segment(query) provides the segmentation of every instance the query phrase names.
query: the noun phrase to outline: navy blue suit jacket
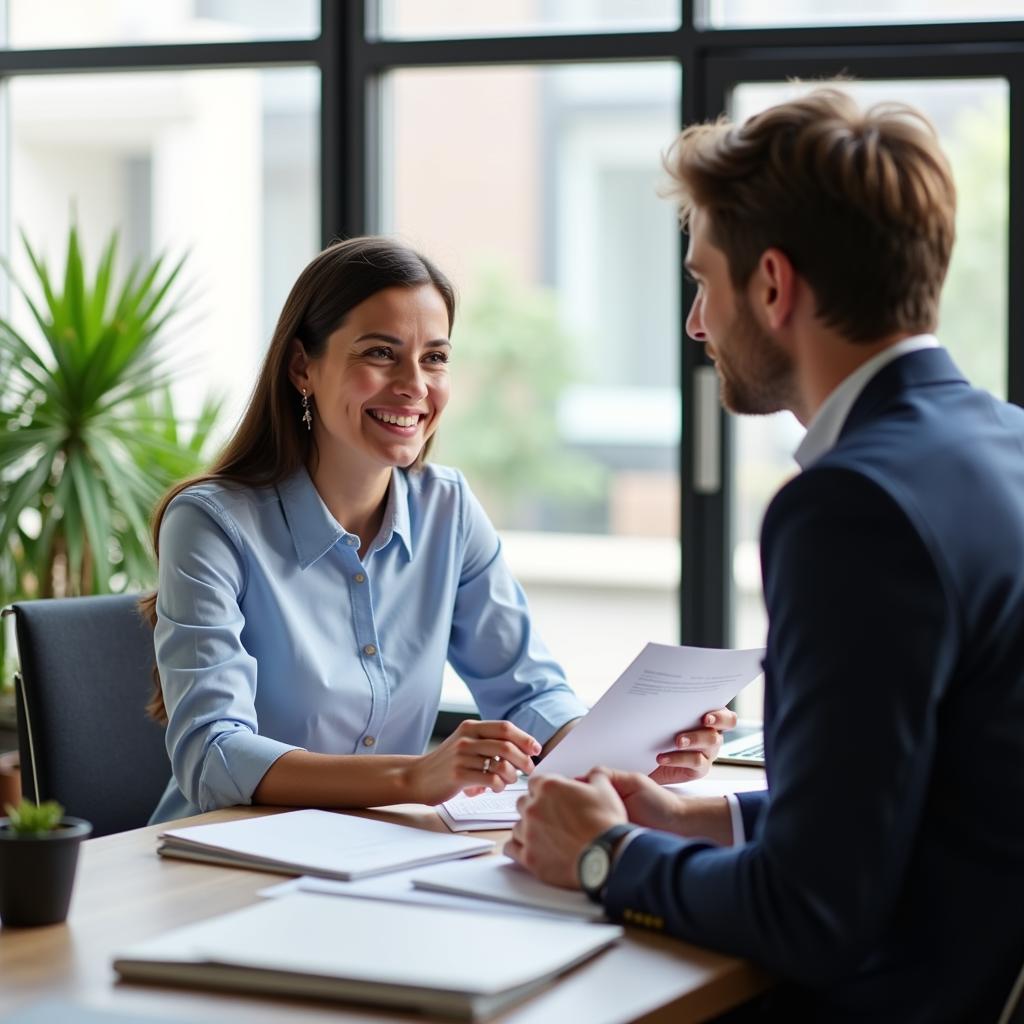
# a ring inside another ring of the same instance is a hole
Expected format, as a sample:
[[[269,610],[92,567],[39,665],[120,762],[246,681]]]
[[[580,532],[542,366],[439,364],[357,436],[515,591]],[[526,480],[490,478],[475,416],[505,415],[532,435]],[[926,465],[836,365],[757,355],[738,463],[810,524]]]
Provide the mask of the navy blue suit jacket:
[[[765,733],[769,793],[740,797],[749,842],[729,849],[653,831],[628,844],[611,877],[606,899],[611,916],[633,920],[647,915],[681,938],[753,959],[800,986],[817,1020],[994,1021],[1024,957],[1024,412],[968,385],[943,349],[901,356],[873,377],[852,408],[835,448],[781,489],[766,512],[760,544],[769,629],[765,666]]]

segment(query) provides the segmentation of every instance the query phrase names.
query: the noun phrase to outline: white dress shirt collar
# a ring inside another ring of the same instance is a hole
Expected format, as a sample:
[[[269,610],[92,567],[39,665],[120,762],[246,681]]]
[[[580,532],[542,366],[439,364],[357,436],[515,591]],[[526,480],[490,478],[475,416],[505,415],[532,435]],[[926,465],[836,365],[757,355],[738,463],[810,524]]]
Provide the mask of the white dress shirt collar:
[[[901,356],[920,350],[938,347],[938,340],[934,335],[924,334],[906,338],[885,349],[864,363],[848,376],[831,392],[812,418],[805,436],[794,454],[794,459],[803,470],[807,468],[835,446],[844,424],[854,404],[871,379],[887,365]]]

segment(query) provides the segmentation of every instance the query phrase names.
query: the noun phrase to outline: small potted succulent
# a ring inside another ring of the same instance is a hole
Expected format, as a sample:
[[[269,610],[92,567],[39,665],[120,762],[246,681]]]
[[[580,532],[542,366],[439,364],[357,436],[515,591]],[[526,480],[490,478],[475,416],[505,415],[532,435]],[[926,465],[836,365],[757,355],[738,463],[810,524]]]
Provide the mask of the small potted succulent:
[[[78,818],[65,816],[63,806],[53,801],[37,804],[23,800],[17,807],[9,805],[5,807],[8,816],[0,819],[0,920],[4,927],[33,926],[62,923],[67,917],[77,864],[79,845],[92,831],[91,823]]]

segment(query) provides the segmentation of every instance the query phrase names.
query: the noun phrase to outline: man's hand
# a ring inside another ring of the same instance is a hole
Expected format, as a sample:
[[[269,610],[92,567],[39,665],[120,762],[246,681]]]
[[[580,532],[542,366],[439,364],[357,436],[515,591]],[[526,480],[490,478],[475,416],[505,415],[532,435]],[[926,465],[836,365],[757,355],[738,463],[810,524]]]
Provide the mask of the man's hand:
[[[622,800],[630,821],[641,826],[671,832],[679,832],[685,815],[685,801],[675,793],[665,789],[650,777],[639,773],[617,771],[598,767],[589,773],[587,781],[594,781],[599,776],[603,776]]]
[[[627,820],[626,808],[611,783],[607,773],[591,772],[587,781],[572,780],[557,776],[539,775],[531,777],[528,793],[516,803],[521,817],[503,851],[545,883],[578,889],[577,861],[586,845],[610,827]]]
[[[640,773],[622,772],[600,768],[590,771],[588,781],[596,782],[598,776],[604,776],[620,797],[632,823],[645,827],[690,837],[697,836],[708,838],[721,845],[731,845],[733,840],[731,817],[726,799],[722,797],[691,797],[664,789],[650,777]]]
[[[721,748],[723,732],[735,727],[737,720],[736,712],[726,709],[719,709],[704,715],[701,729],[680,732],[675,738],[676,750],[659,753],[657,758],[659,766],[651,774],[651,778],[657,783],[663,784],[684,782],[705,776]]]

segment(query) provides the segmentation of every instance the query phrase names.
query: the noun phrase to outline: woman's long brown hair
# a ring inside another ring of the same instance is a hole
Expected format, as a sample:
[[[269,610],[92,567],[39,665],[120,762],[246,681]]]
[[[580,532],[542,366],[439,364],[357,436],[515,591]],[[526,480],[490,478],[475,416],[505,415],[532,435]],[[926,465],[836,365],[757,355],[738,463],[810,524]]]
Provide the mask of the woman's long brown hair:
[[[249,487],[273,486],[299,470],[315,455],[311,433],[301,427],[301,398],[288,377],[291,342],[298,338],[311,360],[323,356],[329,336],[340,327],[349,311],[378,292],[391,287],[414,287],[426,284],[436,287],[447,307],[450,330],[454,320],[455,296],[451,282],[428,259],[398,242],[380,237],[360,237],[332,244],[310,262],[297,279],[283,307],[266,356],[240,424],[208,472],[175,484],[156,505],[152,525],[154,550],[159,559],[159,532],[168,505],[182,490],[207,481],[228,482]],[[168,721],[158,671],[154,666],[154,689],[145,711],[164,725]],[[140,611],[153,627],[156,623],[157,591],[140,598]],[[431,445],[429,440],[412,466],[421,467]]]

